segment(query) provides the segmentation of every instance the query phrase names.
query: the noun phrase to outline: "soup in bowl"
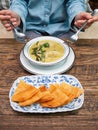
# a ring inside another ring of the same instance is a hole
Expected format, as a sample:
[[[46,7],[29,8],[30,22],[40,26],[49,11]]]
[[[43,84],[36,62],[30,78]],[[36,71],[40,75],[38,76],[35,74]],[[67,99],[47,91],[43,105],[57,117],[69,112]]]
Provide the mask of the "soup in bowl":
[[[62,64],[63,64],[63,63],[66,59],[68,57],[69,51],[69,46],[62,40],[58,38],[49,36],[45,36],[41,37],[35,38],[30,41],[25,45],[24,50],[24,54],[25,56],[29,61],[31,63],[34,65],[45,66],[43,67],[47,66],[51,66],[59,64],[59,65]]]

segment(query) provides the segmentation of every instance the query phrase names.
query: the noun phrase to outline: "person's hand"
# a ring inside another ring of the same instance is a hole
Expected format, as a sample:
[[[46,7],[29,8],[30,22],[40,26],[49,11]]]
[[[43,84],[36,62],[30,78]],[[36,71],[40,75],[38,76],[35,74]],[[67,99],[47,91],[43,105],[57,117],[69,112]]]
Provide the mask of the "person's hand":
[[[18,26],[20,25],[20,18],[18,14],[10,10],[1,10],[0,13],[0,20],[2,24],[3,24],[7,31],[11,31],[13,29],[11,25],[9,23],[10,20],[16,28]]]
[[[93,22],[98,21],[98,17],[96,16],[91,16],[91,14],[86,12],[81,12],[83,13],[79,13],[78,16],[77,14],[74,20],[74,25],[79,28],[80,28],[85,21],[86,20],[88,20],[88,23],[86,27],[87,29]]]

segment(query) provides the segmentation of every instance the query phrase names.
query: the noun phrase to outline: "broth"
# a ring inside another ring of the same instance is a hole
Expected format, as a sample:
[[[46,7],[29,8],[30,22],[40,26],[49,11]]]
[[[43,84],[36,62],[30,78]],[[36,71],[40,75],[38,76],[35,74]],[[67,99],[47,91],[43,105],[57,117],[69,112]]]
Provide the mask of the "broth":
[[[52,40],[40,40],[42,41],[38,41],[30,47],[29,51],[30,57],[34,60],[44,62],[52,62],[56,61],[61,58],[64,54],[64,47],[57,42]]]

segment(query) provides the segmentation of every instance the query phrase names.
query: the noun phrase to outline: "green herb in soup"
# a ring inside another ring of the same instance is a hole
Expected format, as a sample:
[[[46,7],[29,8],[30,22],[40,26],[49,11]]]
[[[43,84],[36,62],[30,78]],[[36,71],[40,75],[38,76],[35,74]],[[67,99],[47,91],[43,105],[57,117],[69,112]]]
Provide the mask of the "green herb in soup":
[[[43,41],[38,41],[30,47],[30,48],[29,52],[32,59],[37,61],[46,62],[53,62],[61,58],[64,54],[64,47],[57,42],[52,40],[41,40]]]

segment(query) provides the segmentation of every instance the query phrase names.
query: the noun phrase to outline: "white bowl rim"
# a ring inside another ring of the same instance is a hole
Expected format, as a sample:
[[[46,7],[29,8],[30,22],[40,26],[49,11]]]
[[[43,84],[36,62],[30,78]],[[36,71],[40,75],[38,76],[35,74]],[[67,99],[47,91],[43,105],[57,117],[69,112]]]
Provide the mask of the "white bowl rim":
[[[46,66],[50,66],[58,63],[62,61],[68,57],[70,49],[68,44],[64,41],[63,40],[56,37],[50,36],[42,36],[35,38],[30,40],[30,41],[25,44],[23,51],[25,57],[31,62],[37,65]],[[44,62],[41,62],[34,60],[29,56],[28,51],[30,47],[34,42],[34,45],[37,41],[42,40],[48,40],[46,39],[50,40],[54,40],[61,44],[65,49],[66,51],[66,53],[64,53],[63,57],[62,57],[58,60],[54,62],[46,62],[48,63]]]

